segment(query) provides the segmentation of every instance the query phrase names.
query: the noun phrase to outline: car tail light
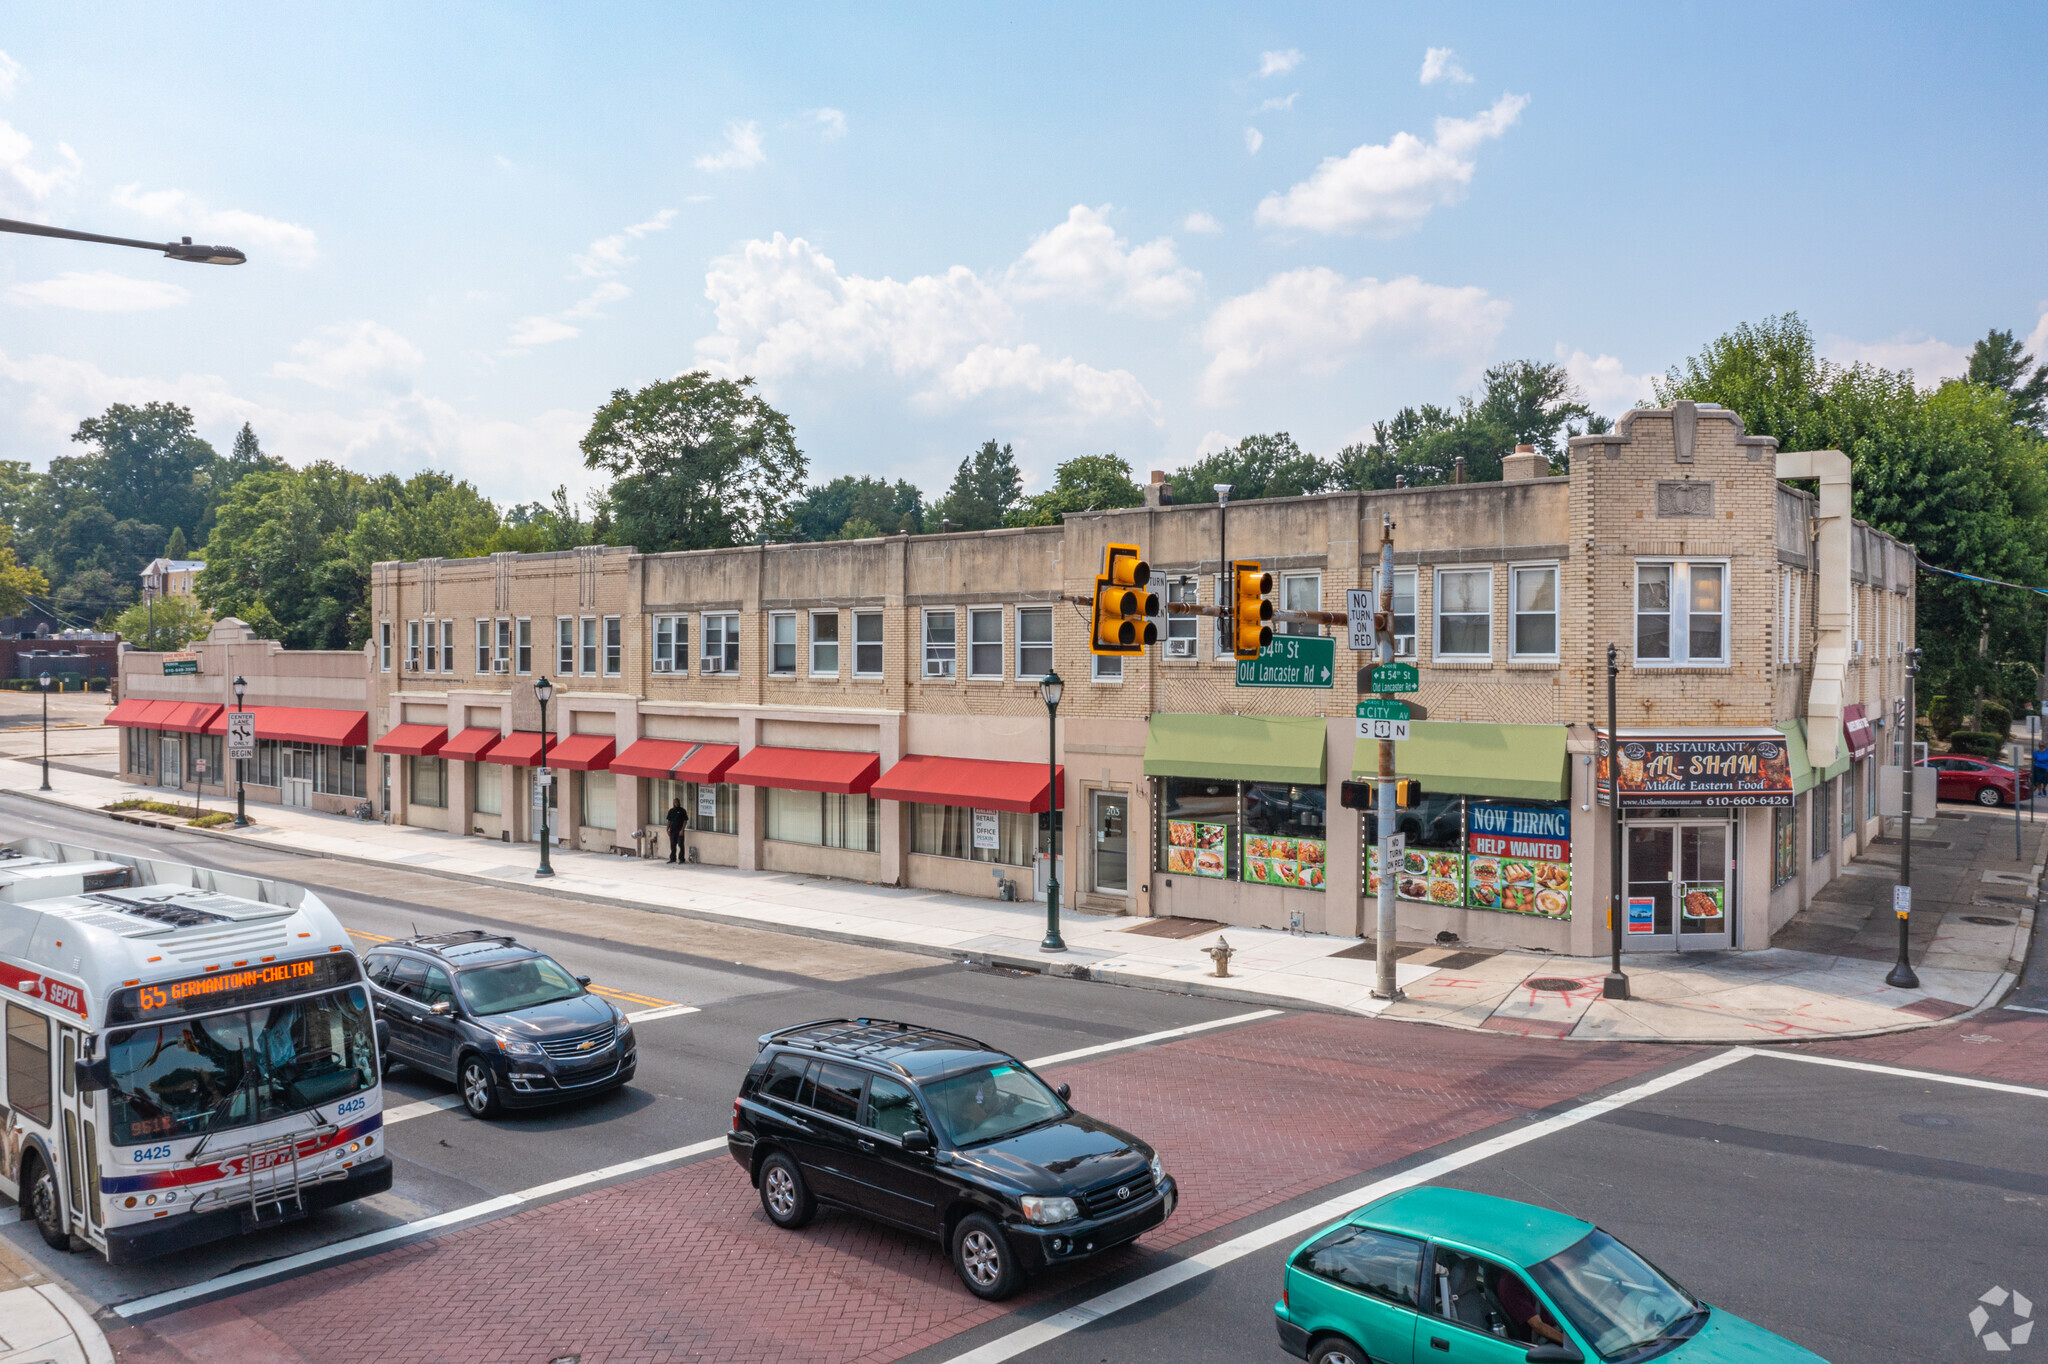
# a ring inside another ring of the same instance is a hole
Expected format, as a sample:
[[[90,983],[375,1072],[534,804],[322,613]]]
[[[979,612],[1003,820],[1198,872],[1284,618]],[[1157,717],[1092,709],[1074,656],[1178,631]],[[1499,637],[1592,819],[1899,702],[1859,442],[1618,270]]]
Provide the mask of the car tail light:
[[[736,1098],[733,1102],[732,1130],[737,1132],[740,1128],[740,1121],[741,1103],[740,1099]]]

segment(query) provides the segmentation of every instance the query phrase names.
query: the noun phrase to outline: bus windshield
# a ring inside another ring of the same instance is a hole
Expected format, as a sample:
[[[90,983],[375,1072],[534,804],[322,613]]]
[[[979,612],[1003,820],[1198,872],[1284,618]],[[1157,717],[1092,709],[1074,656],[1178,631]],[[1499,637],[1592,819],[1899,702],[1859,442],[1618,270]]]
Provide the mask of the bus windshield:
[[[118,1145],[215,1132],[272,1120],[332,1102],[376,1085],[376,1070],[370,1011],[362,988],[285,1001],[236,1012],[166,1022],[116,1034],[109,1044],[111,1140]]]

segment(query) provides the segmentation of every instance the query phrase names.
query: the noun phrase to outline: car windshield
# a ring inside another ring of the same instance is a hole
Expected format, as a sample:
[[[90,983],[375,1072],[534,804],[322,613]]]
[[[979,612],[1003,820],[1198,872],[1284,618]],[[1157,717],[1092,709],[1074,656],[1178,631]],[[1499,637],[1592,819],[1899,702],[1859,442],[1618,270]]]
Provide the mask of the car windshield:
[[[550,957],[538,956],[522,960],[465,970],[456,975],[457,988],[471,1013],[481,1016],[511,1012],[578,996],[584,992],[576,979]]]
[[[994,1141],[1066,1115],[1065,1105],[1031,1073],[1014,1064],[998,1064],[962,1073],[924,1086],[923,1091],[934,1116],[952,1145],[962,1147]]]
[[[1531,1273],[1544,1292],[1600,1354],[1610,1358],[1655,1341],[1675,1322],[1700,1306],[1695,1299],[1619,1241],[1597,1229],[1571,1247],[1532,1268]]]

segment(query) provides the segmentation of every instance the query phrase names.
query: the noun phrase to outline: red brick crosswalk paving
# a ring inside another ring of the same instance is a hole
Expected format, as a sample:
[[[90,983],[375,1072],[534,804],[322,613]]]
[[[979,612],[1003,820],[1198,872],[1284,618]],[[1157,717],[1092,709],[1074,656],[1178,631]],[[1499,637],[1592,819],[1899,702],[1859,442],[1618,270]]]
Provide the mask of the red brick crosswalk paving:
[[[720,1155],[120,1329],[111,1339],[131,1364],[422,1362],[528,1364],[578,1354],[583,1364],[684,1360],[721,1364],[773,1364],[787,1360],[880,1364],[924,1348],[1088,1277],[1082,1269],[1038,1280],[1010,1304],[984,1305],[965,1293],[937,1245],[832,1211],[798,1234],[768,1224],[742,1170]],[[1678,1048],[1539,1042],[1320,1015],[1298,1015],[1056,1067],[1082,1110],[1132,1129],[1160,1148],[1184,1195],[1174,1220],[1096,1266],[1111,1270],[1389,1161],[1577,1097],[1690,1054]]]

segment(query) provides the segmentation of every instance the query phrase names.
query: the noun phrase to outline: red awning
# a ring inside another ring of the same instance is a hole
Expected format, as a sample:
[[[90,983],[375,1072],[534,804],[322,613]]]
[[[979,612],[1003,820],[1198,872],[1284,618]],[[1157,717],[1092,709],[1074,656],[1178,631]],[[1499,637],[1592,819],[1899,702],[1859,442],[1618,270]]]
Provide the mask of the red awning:
[[[441,752],[449,737],[445,726],[420,723],[403,723],[391,729],[372,746],[377,753],[411,756],[433,756]]]
[[[153,727],[165,730],[195,734],[205,733],[210,722],[223,708],[216,703],[206,702],[201,703],[167,701],[157,703],[158,707],[151,719]]]
[[[615,773],[653,779],[670,779],[676,766],[697,746],[689,742],[642,739],[635,742],[611,761],[610,768]]]
[[[518,767],[539,767],[542,733],[535,731],[516,731],[505,736],[483,756],[483,761]],[[551,740],[549,746],[550,758],[558,746]]]
[[[1049,774],[1045,764],[916,755],[906,755],[868,792],[872,797],[901,801],[1028,813],[1048,810]],[[1064,786],[1063,768],[1057,781]]]
[[[1866,709],[1861,703],[1845,705],[1843,712],[1843,724],[1852,759],[1861,761],[1876,747],[1875,735],[1868,719]]]
[[[102,724],[126,727],[156,728],[153,718],[163,708],[174,703],[136,698],[130,698],[113,707],[105,718]]]
[[[706,743],[696,746],[673,773],[676,780],[705,784],[713,784],[735,779],[730,777],[730,770],[738,759],[739,751],[736,745]]]
[[[471,727],[459,732],[444,745],[439,755],[446,759],[470,761],[481,760],[498,745],[503,736],[499,730],[480,727]]]
[[[872,753],[757,746],[740,757],[725,774],[726,781],[755,786],[851,794],[866,793],[879,773],[879,757]]]
[[[603,771],[609,769],[615,752],[615,743],[613,737],[594,735],[573,735],[550,747],[549,764],[553,767],[582,771]]]
[[[257,739],[347,747],[360,746],[367,744],[368,717],[365,712],[307,707],[258,706],[247,708],[256,717],[254,726]],[[227,732],[227,715],[233,712],[225,709],[208,723],[206,732],[219,735]]]

